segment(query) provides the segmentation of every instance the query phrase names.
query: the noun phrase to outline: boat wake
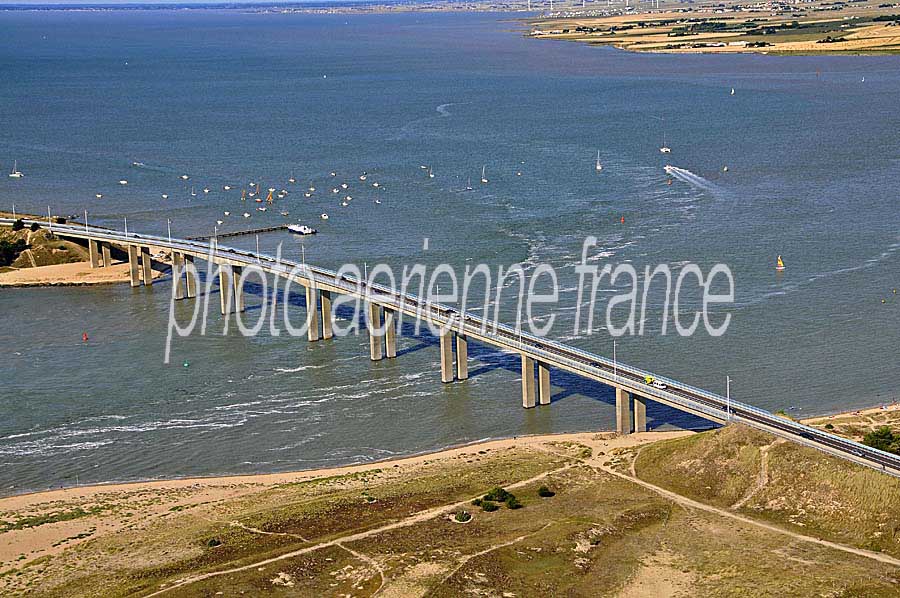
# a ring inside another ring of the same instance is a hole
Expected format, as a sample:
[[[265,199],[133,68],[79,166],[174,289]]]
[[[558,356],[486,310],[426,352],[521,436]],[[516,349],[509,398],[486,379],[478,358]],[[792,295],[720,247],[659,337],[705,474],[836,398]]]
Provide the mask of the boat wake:
[[[723,191],[719,186],[704,178],[688,170],[670,165],[666,165],[664,169],[666,173],[697,188],[717,194],[721,194]]]

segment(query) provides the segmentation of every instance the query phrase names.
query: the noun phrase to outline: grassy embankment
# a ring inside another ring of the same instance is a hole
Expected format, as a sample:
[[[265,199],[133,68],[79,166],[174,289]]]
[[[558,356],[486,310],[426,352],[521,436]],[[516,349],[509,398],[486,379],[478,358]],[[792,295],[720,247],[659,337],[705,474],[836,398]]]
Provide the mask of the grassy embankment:
[[[651,596],[675,594],[714,596],[895,596],[900,590],[900,568],[739,520],[730,515],[734,511],[790,530],[898,555],[896,533],[900,519],[900,481],[737,427],[631,448],[634,441],[584,433],[567,442],[550,436],[502,446],[485,445],[434,455],[415,463],[388,463],[307,481],[273,484],[260,481],[202,481],[167,490],[138,486],[40,502],[38,494],[24,508],[0,512],[0,541],[47,543],[54,534],[70,534],[38,559],[24,554],[0,565],[0,592],[5,595],[72,596],[144,595],[166,587],[165,596],[306,595],[402,596],[517,595]],[[723,508],[720,513],[697,509],[612,474],[610,470],[628,471],[634,453],[639,477]],[[487,512],[468,500],[505,485],[524,506]],[[214,571],[231,571],[174,588],[178,580]],[[466,524],[451,520],[463,508],[473,515]],[[65,519],[76,507],[75,520],[52,522],[54,512]],[[547,486],[556,494],[541,498],[539,487]],[[763,462],[769,465],[765,483],[759,480]],[[652,442],[653,433],[638,441]]]

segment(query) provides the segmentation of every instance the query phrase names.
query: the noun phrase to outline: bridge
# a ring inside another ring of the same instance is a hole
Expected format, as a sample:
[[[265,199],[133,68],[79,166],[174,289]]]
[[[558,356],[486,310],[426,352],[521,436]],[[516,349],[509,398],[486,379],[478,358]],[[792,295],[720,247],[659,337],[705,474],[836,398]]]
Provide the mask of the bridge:
[[[113,246],[128,253],[131,286],[153,285],[151,248],[168,251],[172,257],[173,295],[176,301],[198,297],[199,287],[195,268],[187,267],[196,259],[211,261],[218,269],[221,314],[244,310],[243,291],[239,282],[242,268],[255,267],[272,276],[284,278],[305,288],[307,337],[310,342],[333,338],[333,297],[346,294],[366,303],[371,361],[396,358],[397,314],[432,322],[440,331],[440,374],[442,383],[462,382],[468,378],[468,342],[475,341],[520,356],[522,405],[526,409],[550,404],[550,367],[611,386],[615,390],[617,431],[622,434],[646,431],[646,407],[649,400],[719,423],[737,422],[900,478],[900,457],[777,415],[771,412],[644,370],[476,316],[387,287],[325,269],[249,251],[213,244],[212,249],[197,240],[169,238],[74,224],[60,224],[39,220],[25,220],[24,224],[48,227],[54,235],[79,240],[87,245],[92,268],[110,266]],[[661,382],[664,387],[646,384],[647,375]],[[0,219],[0,226],[12,226],[13,219]]]

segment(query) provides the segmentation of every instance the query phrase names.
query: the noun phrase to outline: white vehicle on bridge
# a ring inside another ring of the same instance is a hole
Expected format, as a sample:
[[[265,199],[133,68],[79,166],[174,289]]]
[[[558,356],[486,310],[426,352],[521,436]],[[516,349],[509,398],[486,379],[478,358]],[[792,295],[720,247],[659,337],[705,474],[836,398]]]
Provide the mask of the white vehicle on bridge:
[[[668,386],[666,384],[658,380],[653,377],[648,375],[644,379],[645,383],[657,389],[661,390],[665,390]]]

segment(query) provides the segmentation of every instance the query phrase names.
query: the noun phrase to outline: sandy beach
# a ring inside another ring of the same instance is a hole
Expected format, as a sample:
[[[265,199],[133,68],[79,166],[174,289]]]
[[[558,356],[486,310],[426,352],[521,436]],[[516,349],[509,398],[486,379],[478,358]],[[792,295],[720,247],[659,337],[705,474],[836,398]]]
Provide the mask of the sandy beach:
[[[108,268],[91,268],[89,262],[72,263],[42,266],[31,268],[24,268],[0,273],[0,287],[68,286],[74,286],[123,283],[129,281],[129,266],[127,262],[115,263]],[[162,272],[154,271],[152,276],[156,279],[162,276]]]

